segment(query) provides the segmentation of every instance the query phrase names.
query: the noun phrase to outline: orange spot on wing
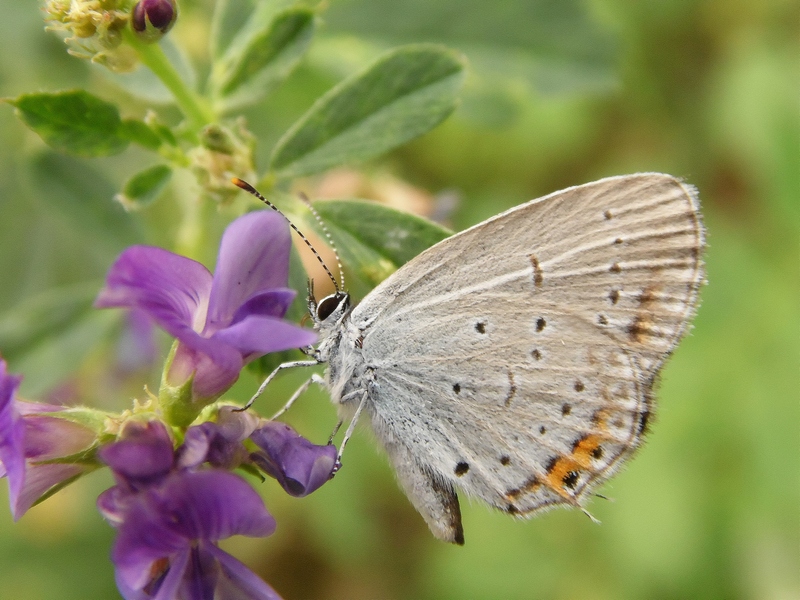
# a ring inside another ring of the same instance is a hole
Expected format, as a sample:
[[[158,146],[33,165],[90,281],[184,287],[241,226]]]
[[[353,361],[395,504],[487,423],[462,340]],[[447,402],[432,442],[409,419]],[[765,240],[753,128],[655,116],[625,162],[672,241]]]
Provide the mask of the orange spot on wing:
[[[572,459],[584,469],[592,470],[591,468],[592,454],[600,445],[602,441],[602,437],[597,435],[588,435],[581,439],[573,449]]]
[[[568,478],[571,473],[582,470],[581,465],[570,456],[562,456],[555,460],[545,479],[549,487],[563,497],[570,498],[574,495],[565,487],[564,480]]]
[[[571,479],[574,483],[581,472],[596,472],[592,465],[593,453],[601,446],[604,436],[595,434],[590,434],[577,441],[571,454],[561,456],[554,460],[546,476],[546,484],[563,497],[572,497],[574,485],[568,485]]]

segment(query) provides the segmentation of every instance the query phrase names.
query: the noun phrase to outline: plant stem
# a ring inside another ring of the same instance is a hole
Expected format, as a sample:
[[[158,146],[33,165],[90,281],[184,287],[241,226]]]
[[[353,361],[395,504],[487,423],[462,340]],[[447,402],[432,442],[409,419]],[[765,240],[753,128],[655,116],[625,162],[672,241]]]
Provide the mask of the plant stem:
[[[137,53],[142,63],[152,71],[172,93],[178,106],[192,126],[192,130],[196,132],[215,120],[214,114],[205,104],[203,100],[187,86],[166,56],[158,43],[145,43],[138,39],[130,29],[126,28],[125,32],[126,40]]]

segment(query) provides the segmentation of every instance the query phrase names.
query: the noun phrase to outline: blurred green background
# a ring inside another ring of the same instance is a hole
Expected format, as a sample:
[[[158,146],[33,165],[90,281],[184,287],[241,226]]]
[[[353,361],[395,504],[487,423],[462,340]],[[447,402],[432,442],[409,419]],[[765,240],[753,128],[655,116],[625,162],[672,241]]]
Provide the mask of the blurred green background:
[[[663,372],[658,411],[648,442],[630,465],[601,490],[616,501],[595,500],[589,508],[603,523],[598,527],[578,512],[559,511],[518,522],[462,498],[467,544],[462,548],[438,543],[397,487],[390,468],[364,428],[348,448],[344,467],[333,482],[306,499],[292,499],[270,480],[261,487],[279,528],[271,539],[233,539],[224,544],[289,599],[356,600],[490,598],[600,599],[639,598],[787,599],[800,597],[800,322],[799,313],[800,153],[798,4],[790,0],[557,0],[509,1],[331,0],[322,30],[303,66],[277,95],[246,113],[265,150],[321,92],[390,45],[418,40],[439,41],[464,51],[473,67],[458,111],[434,132],[361,169],[361,178],[393,177],[429,194],[441,207],[458,198],[449,223],[458,230],[530,198],[609,175],[652,170],[679,175],[699,188],[708,234],[708,281],[694,328]],[[13,370],[26,374],[23,394],[30,398],[75,399],[120,410],[140,391],[144,379],[106,373],[98,344],[117,321],[105,316],[78,319],[117,252],[134,241],[159,242],[145,233],[147,220],[169,219],[169,211],[157,209],[134,220],[119,211],[110,198],[146,158],[132,150],[120,156],[89,161],[57,157],[5,107],[0,112],[0,349]],[[111,483],[107,472],[94,474],[30,511],[18,524],[0,510],[0,597],[29,600],[117,598],[108,556],[114,533],[93,508],[94,497]],[[123,113],[143,115],[141,105],[127,99],[94,69],[67,55],[61,41],[44,31],[36,3],[6,2],[0,22],[0,96],[82,87],[123,102]],[[309,437],[322,442],[336,420],[325,394],[315,391],[293,408],[287,419]],[[185,2],[174,35],[202,65],[210,2]],[[256,387],[256,377],[245,376],[233,390],[242,400]],[[279,381],[274,393],[292,389],[304,376],[296,373]],[[312,179],[299,186],[312,191],[326,182]]]

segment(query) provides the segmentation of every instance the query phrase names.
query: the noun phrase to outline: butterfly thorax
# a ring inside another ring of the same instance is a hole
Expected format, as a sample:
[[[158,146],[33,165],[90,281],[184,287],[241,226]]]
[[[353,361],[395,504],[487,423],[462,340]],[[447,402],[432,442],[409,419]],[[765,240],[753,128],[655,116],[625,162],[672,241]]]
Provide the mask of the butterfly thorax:
[[[336,404],[354,400],[357,405],[358,399],[354,397],[354,392],[366,389],[365,375],[368,370],[358,342],[360,333],[350,318],[351,310],[349,294],[338,292],[325,298],[318,304],[310,304],[314,326],[320,335],[320,341],[316,349],[317,360],[328,364],[325,375],[332,401]]]

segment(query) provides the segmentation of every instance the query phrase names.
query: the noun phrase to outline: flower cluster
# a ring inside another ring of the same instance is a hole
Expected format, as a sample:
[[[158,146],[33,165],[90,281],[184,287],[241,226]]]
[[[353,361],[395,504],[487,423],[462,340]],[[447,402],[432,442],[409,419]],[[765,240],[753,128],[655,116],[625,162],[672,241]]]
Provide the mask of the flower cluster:
[[[126,250],[111,267],[96,307],[123,307],[142,312],[177,339],[165,365],[160,395],[135,404],[133,409],[120,414],[26,402],[17,397],[21,378],[7,373],[6,361],[0,360],[0,461],[9,485],[12,515],[17,519],[33,505],[92,470],[109,467],[116,484],[99,496],[96,506],[118,533],[112,552],[118,588],[126,600],[161,599],[241,598],[276,599],[277,593],[240,562],[217,546],[218,541],[234,535],[269,536],[277,525],[259,495],[239,473],[263,473],[274,478],[292,496],[305,496],[322,486],[335,472],[337,453],[333,445],[314,445],[283,423],[266,420],[218,399],[237,379],[244,364],[268,352],[313,344],[314,333],[282,320],[295,292],[287,288],[290,240],[287,222],[275,213],[260,210],[234,220],[223,235],[214,276],[199,263],[159,248],[136,245]]]
[[[137,63],[136,51],[123,43],[125,31],[129,23],[138,38],[145,42],[155,42],[170,30],[177,17],[177,7],[174,0],[141,0],[131,9],[131,0],[46,0],[43,9],[50,30],[62,32],[70,54],[107,66],[111,71],[124,72],[133,70]]]

